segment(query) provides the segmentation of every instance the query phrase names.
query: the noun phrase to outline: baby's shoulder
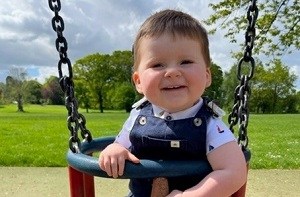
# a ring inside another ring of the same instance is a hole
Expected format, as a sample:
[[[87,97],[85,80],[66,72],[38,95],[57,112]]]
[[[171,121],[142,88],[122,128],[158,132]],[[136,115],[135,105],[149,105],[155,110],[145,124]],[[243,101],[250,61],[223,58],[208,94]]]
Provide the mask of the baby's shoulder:
[[[136,102],[132,105],[132,108],[138,110],[142,108],[148,104],[149,102],[146,97],[143,97],[143,98]]]

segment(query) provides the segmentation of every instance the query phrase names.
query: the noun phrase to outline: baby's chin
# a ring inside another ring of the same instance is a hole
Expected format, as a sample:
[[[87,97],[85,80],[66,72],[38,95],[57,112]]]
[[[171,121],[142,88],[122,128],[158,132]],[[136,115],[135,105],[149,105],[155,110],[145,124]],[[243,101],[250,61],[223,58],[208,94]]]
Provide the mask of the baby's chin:
[[[176,105],[176,102],[175,105],[164,105],[162,106],[156,105],[165,111],[169,113],[175,113],[183,111],[190,108],[194,105],[195,102],[190,102],[192,103],[188,103],[184,105]]]
[[[182,95],[171,96],[161,95],[160,95],[159,99],[156,95],[156,97],[146,97],[149,102],[158,107],[164,111],[170,113],[174,113],[178,112],[183,111],[190,108],[199,102],[200,99],[198,97],[193,99],[189,96],[185,94]]]

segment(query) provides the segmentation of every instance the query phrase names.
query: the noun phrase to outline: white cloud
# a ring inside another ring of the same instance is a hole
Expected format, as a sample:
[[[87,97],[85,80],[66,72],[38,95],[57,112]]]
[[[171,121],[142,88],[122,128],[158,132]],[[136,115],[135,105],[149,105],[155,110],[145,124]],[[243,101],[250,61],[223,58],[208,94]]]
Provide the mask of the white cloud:
[[[204,0],[192,0],[188,1],[178,0],[167,1],[163,0],[136,1],[130,0],[125,1],[113,0],[101,0],[101,2],[92,0],[63,0],[60,14],[65,22],[65,26],[64,35],[68,41],[68,55],[72,63],[78,59],[89,54],[98,52],[105,53],[110,53],[115,50],[130,50],[136,33],[140,25],[148,16],[154,12],[162,9],[171,8],[179,9],[189,13],[201,21],[208,17],[213,11],[208,7],[208,3],[216,2],[217,0],[210,1]],[[39,76],[32,76],[41,82],[51,75],[57,76],[56,66],[59,58],[55,46],[56,33],[52,30],[51,21],[54,14],[50,9],[47,1],[27,0],[10,0],[8,1],[0,1],[0,81],[5,81],[5,74],[12,65],[25,67],[38,70]],[[222,32],[218,31],[216,35],[210,36],[210,50],[213,61],[227,71],[234,63],[230,55],[230,51],[238,49],[236,45],[231,45],[227,39],[223,38]],[[299,60],[299,52],[284,59],[285,64],[289,66],[299,76],[300,63]],[[243,31],[237,39],[243,44]]]
[[[58,76],[58,72],[56,67],[50,67],[46,66],[48,67],[39,67],[35,68],[37,69],[39,74],[35,79],[42,84],[46,82],[44,81],[51,76]]]
[[[294,65],[290,67],[290,72],[298,76],[299,78],[300,76],[300,65]]]
[[[295,74],[297,77],[296,84],[296,88],[299,92],[300,90],[300,65],[294,65],[290,67],[290,73]]]

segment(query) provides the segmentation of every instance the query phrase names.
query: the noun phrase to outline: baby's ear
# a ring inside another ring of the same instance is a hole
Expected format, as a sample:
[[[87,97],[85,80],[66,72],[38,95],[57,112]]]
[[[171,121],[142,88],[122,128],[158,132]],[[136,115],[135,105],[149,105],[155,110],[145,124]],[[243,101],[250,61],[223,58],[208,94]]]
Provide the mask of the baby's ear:
[[[137,91],[141,94],[143,94],[142,87],[139,74],[138,72],[134,72],[132,75],[132,79],[135,85]]]
[[[206,79],[207,77],[206,83],[206,87],[209,87],[211,84],[212,80],[211,71],[209,67],[207,67],[206,70]]]

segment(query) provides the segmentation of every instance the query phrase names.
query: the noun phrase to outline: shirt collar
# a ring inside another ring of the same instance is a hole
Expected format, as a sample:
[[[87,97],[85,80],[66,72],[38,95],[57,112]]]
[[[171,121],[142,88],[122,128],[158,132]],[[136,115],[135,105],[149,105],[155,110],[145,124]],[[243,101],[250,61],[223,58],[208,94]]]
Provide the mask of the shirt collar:
[[[155,117],[157,117],[168,120],[175,120],[188,118],[193,117],[195,116],[203,104],[203,100],[201,97],[198,102],[196,104],[189,108],[182,111],[177,112],[173,113],[169,113],[157,106],[152,104],[153,108],[153,112]]]

